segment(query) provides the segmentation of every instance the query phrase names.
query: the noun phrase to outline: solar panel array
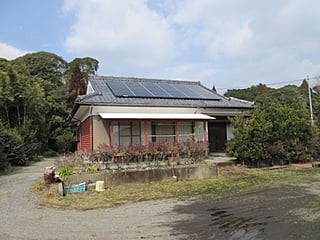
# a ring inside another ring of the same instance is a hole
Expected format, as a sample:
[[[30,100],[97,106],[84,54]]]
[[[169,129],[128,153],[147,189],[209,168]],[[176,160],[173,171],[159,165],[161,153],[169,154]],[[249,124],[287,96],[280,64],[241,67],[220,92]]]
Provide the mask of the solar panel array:
[[[183,82],[179,83],[177,82],[159,81],[155,82],[141,81],[126,81],[108,80],[107,84],[115,96],[120,97],[132,97],[155,98],[164,98],[187,99],[202,99],[219,100],[220,98],[213,92],[197,84],[192,84]]]

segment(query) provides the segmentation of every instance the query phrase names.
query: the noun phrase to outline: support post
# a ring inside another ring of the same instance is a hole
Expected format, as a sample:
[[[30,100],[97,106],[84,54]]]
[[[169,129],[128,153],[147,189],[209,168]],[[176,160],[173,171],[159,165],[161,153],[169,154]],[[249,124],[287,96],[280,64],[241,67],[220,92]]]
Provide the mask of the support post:
[[[311,88],[309,80],[309,76],[307,75],[308,90],[309,100],[310,115],[311,121],[311,125],[314,126],[313,111],[312,101],[311,92]]]

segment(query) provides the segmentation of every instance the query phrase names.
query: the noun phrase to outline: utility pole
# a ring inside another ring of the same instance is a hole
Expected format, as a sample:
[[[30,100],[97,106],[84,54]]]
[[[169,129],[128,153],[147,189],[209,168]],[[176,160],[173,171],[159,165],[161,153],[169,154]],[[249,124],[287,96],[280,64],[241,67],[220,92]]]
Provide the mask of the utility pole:
[[[307,75],[308,90],[309,100],[310,115],[311,121],[311,125],[314,126],[313,111],[312,103],[311,92],[311,87],[309,81],[309,76]]]

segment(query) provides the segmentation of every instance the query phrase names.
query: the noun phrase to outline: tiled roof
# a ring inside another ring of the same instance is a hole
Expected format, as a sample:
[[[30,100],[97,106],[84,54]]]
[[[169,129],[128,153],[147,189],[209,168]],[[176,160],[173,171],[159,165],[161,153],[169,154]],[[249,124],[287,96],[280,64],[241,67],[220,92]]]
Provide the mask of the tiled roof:
[[[203,86],[200,82],[188,81],[166,80],[152,79],[138,78],[116,77],[94,76],[89,81],[90,84],[94,91],[95,92],[85,95],[79,96],[76,101],[77,104],[113,105],[157,106],[177,106],[190,107],[213,108],[243,108],[248,109],[253,108],[253,104],[249,102],[241,100],[228,98],[221,95]],[[180,83],[186,85],[191,88],[195,85],[198,90],[200,85],[200,87],[211,92],[214,98],[208,99],[175,98],[173,97],[167,98],[163,97],[159,98],[155,97],[135,97],[115,96],[110,87],[106,83],[110,81],[140,82],[142,84],[146,82],[150,83],[151,82],[155,83],[159,82],[169,84],[176,86]]]

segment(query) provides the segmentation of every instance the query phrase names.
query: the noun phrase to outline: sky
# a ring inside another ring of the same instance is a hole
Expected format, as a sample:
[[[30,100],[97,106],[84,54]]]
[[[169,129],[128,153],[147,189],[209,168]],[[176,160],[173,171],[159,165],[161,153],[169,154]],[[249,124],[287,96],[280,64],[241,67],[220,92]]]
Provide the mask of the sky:
[[[10,60],[28,53],[43,51],[55,53],[67,61],[71,61],[77,57],[92,57],[99,61],[98,75],[200,81],[205,87],[214,87],[222,93],[229,89],[245,88],[262,83],[272,87],[290,84],[299,84],[305,78],[318,81],[320,73],[320,0],[281,0],[273,1],[241,0],[27,0],[2,0],[0,4],[0,57]]]

